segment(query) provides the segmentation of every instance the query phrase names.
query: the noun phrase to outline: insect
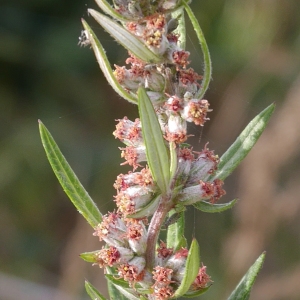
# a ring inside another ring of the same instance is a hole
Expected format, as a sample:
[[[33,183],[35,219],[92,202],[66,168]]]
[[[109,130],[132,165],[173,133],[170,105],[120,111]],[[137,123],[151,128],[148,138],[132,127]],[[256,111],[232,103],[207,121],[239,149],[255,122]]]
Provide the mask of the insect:
[[[82,30],[81,33],[80,37],[79,35],[79,40],[78,45],[86,47],[87,46],[91,44],[91,43],[88,31],[86,30]]]

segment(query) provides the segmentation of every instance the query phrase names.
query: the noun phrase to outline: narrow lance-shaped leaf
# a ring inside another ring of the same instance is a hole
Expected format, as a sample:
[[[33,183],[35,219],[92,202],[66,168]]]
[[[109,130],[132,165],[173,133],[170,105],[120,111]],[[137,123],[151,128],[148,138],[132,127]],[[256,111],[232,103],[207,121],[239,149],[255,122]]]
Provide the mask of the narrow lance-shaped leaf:
[[[184,11],[183,9],[180,9],[172,13],[172,18],[174,18],[178,21],[178,25],[176,29],[175,28],[174,33],[177,33],[179,37],[179,47],[184,50],[185,50],[186,44],[186,28],[185,24]]]
[[[104,75],[109,83],[116,92],[122,97],[128,101],[132,103],[137,104],[137,97],[133,94],[126,91],[119,83],[114,75],[104,49],[102,45],[93,31],[87,23],[82,18],[82,23],[84,28],[88,33],[88,37],[99,65]]]
[[[97,226],[101,222],[102,218],[101,214],[96,205],[90,197],[71,168],[58,147],[50,133],[40,120],[39,125],[41,139],[49,162],[63,189],[77,209],[83,216],[92,227]]]
[[[197,93],[196,93],[195,97],[201,100],[207,90],[208,89],[212,74],[212,70],[211,61],[209,50],[204,36],[200,26],[195,16],[192,11],[188,5],[186,0],[183,0],[183,4],[192,24],[195,31],[201,47],[203,55],[204,61],[204,73],[202,82],[201,87]]]
[[[193,239],[191,246],[189,250],[189,253],[187,258],[185,272],[182,281],[180,285],[172,298],[176,298],[181,296],[185,294],[189,289],[198,274],[200,263],[200,251],[199,246],[196,240],[197,239]]]
[[[155,112],[152,104],[144,88],[140,87],[138,91],[138,104],[140,119],[141,119],[143,138],[145,143],[146,149],[146,153],[149,167],[156,182],[162,193],[166,193],[169,187],[170,177],[170,164],[167,149],[163,138],[161,129]]]
[[[176,146],[174,142],[170,142],[169,144],[170,154],[170,177],[172,180],[175,175],[177,170],[177,157]]]
[[[201,211],[209,213],[215,213],[222,212],[226,210],[230,209],[236,204],[237,200],[238,199],[235,199],[227,203],[221,204],[212,204],[205,201],[200,201],[192,205],[196,208]]]
[[[173,248],[175,252],[176,251],[183,247],[186,247],[186,240],[184,236],[185,218],[184,212],[177,213],[174,209],[169,213],[169,217],[175,216],[179,213],[179,218],[177,219],[175,223],[171,224],[168,226],[167,237],[167,248]]]
[[[153,215],[157,208],[161,199],[161,195],[158,195],[148,204],[144,207],[140,209],[138,209],[135,213],[126,215],[129,218],[133,218],[135,219],[147,217]]]
[[[185,298],[194,298],[199,296],[205,293],[209,290],[212,285],[211,285],[207,287],[199,290],[193,291],[189,291],[185,294],[182,296]]]
[[[136,293],[148,294],[151,293],[151,287],[150,289],[146,289],[142,287],[139,283],[136,283],[134,289],[130,287],[128,282],[121,278],[117,278],[116,276],[110,274],[106,274],[105,276],[109,282],[113,284],[117,287],[119,287],[128,291],[130,291],[132,292],[132,296],[135,297],[139,294]]]
[[[101,26],[110,34],[125,48],[132,53],[137,57],[144,61],[151,63],[157,63],[162,61],[162,58],[153,53],[145,44],[132,34],[123,27],[117,23],[113,20],[98,12],[92,9],[88,9],[88,11]]]
[[[233,172],[233,171],[240,163],[246,156],[255,144],[265,128],[275,108],[275,104],[271,104],[252,120],[247,126],[236,140],[226,152],[222,156],[218,167],[218,171],[208,180],[213,180],[217,178],[223,180]]]
[[[256,261],[250,268],[239,283],[227,300],[245,300],[249,299],[252,286],[253,286],[257,276],[259,272],[262,267],[265,257],[265,252],[263,252]]]
[[[111,275],[106,275],[108,287],[108,291],[111,299],[120,300],[139,300],[139,297],[137,293],[131,288],[130,289],[127,281],[121,279],[120,282],[112,275],[112,268],[106,268],[107,272]]]
[[[105,0],[95,0],[98,5],[105,13],[109,15],[115,19],[117,19],[119,21],[126,21],[128,22],[129,20],[119,13]]]
[[[88,295],[89,295],[92,300],[107,300],[104,296],[100,294],[100,293],[92,284],[87,281],[85,281],[85,288]]]
[[[98,255],[97,255],[99,252],[99,250],[96,250],[96,251],[81,253],[80,256],[84,261],[92,263],[96,263],[98,259]]]

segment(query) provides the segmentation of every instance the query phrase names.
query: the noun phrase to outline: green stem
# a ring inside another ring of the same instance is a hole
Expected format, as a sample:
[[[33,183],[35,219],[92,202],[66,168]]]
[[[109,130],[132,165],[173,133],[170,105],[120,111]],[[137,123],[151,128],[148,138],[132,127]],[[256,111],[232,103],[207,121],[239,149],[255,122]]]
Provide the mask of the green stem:
[[[211,78],[212,72],[212,68],[210,55],[208,47],[204,36],[200,26],[194,14],[186,2],[187,1],[183,1],[183,4],[188,15],[193,26],[197,36],[203,53],[204,61],[204,74],[201,88],[199,90],[195,96],[199,99],[202,99],[204,95],[208,88]]]

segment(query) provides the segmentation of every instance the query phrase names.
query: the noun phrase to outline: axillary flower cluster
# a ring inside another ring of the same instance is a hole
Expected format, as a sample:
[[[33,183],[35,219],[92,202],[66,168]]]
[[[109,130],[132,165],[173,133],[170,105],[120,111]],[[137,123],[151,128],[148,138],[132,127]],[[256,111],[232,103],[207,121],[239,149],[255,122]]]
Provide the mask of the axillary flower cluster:
[[[191,264],[195,265],[193,256],[195,251],[188,250],[183,231],[184,215],[185,206],[202,202],[212,206],[224,193],[222,180],[210,179],[218,167],[219,159],[207,146],[200,152],[195,152],[186,142],[189,136],[187,129],[188,122],[201,126],[208,120],[209,102],[202,98],[207,88],[207,77],[211,77],[206,66],[206,73],[203,77],[189,67],[189,52],[185,50],[184,9],[192,16],[186,1],[180,0],[155,1],[151,0],[114,0],[114,8],[105,1],[97,0],[99,6],[110,18],[90,8],[89,13],[121,44],[130,52],[125,66],[115,66],[115,70],[111,69],[102,46],[89,26],[83,21],[85,29],[80,38],[80,45],[91,45],[101,68],[109,82],[117,93],[130,102],[137,104],[141,101],[148,101],[152,106],[157,119],[147,123],[147,115],[139,106],[140,118],[132,121],[126,117],[119,119],[113,135],[126,145],[120,149],[124,164],[132,166],[133,170],[127,174],[119,174],[114,185],[116,191],[115,202],[117,207],[115,211],[103,216],[102,221],[95,229],[94,235],[107,244],[101,250],[93,252],[91,261],[98,265],[114,276],[116,286],[120,291],[124,291],[136,299],[168,299],[184,295],[195,296],[207,290],[212,283],[205,266],[198,263],[196,272],[191,279],[188,268]],[[154,140],[160,136],[167,155],[165,162],[160,159],[155,160],[155,148],[159,143]],[[160,240],[159,236],[162,229],[168,228],[167,241]],[[168,176],[159,176],[160,169],[165,169],[164,163],[170,171]],[[149,133],[152,126],[156,121],[159,127],[158,132]],[[122,288],[118,287],[117,281],[123,282]]]

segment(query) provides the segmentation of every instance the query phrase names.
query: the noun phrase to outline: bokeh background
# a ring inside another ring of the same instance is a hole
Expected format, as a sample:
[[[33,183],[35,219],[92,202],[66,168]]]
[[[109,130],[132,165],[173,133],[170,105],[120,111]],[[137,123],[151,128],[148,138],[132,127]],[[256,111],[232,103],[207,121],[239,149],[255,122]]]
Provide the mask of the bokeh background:
[[[120,167],[121,159],[118,147],[122,145],[111,136],[117,119],[126,115],[130,118],[137,118],[137,108],[116,96],[105,81],[90,49],[76,46],[81,29],[80,17],[87,19],[102,41],[112,64],[123,65],[127,54],[86,13],[87,7],[97,8],[93,1],[23,0],[2,0],[0,6],[0,252],[0,299],[7,300],[52,300],[87,299],[83,287],[85,277],[106,294],[102,270],[82,261],[78,253],[100,249],[102,245],[92,235],[92,230],[76,211],[61,189],[47,161],[39,137],[37,120],[41,119],[51,132],[69,162],[103,213],[113,209],[113,183],[117,174],[129,171],[126,167]],[[276,111],[258,143],[242,164],[226,182],[227,194],[222,201],[240,198],[235,208],[220,214],[209,215],[189,209],[186,233],[189,239],[195,234],[201,246],[201,257],[214,281],[213,287],[201,299],[226,299],[241,277],[263,251],[267,251],[267,258],[249,299],[279,300],[284,299],[300,299],[300,111],[300,2],[296,0],[250,0],[246,1],[226,0],[195,1],[191,5],[203,29],[210,49],[213,63],[213,79],[206,97],[210,102],[213,112],[203,130],[191,125],[194,149],[201,150],[206,142],[221,156],[251,119],[269,104],[276,102]],[[188,49],[191,53],[192,65],[200,74],[203,67],[201,49],[189,24]]]

